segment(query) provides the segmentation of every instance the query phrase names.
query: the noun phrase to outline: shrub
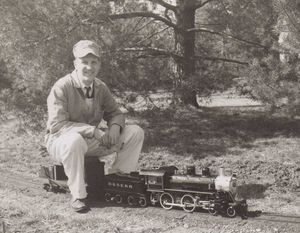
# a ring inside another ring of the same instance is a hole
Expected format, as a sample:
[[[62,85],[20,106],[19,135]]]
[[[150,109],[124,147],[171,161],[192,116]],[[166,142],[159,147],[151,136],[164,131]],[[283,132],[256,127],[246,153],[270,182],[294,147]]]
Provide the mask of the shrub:
[[[247,75],[244,80],[243,84],[240,87],[242,92],[250,94],[254,99],[259,100],[271,107],[272,112],[280,110],[288,115],[288,116],[293,117],[300,114],[300,78],[299,76],[300,66],[298,57],[291,58],[288,62],[282,63],[276,56],[270,56],[261,60],[255,59],[250,65],[247,71]]]

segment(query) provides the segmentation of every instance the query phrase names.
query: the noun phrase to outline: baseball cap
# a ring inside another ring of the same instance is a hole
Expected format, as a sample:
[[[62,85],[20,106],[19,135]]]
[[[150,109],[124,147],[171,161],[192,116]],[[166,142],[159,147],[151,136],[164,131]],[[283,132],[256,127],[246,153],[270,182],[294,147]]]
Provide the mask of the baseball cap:
[[[98,45],[93,41],[89,40],[80,40],[80,41],[76,43],[73,47],[73,54],[75,58],[81,58],[85,56],[90,53],[98,57],[100,57],[100,49]]]

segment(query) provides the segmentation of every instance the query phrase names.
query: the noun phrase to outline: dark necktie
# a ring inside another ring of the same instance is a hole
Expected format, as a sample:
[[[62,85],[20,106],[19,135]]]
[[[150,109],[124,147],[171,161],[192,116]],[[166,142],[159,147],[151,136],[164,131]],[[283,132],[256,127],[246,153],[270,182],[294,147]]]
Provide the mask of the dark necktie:
[[[85,87],[86,91],[85,97],[87,98],[91,98],[91,92],[90,94],[91,90],[91,87]]]

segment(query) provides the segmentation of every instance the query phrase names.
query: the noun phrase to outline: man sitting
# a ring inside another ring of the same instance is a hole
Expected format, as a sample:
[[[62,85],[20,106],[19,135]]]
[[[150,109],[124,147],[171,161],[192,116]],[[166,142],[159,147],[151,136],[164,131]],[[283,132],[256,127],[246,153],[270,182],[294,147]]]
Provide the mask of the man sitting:
[[[144,138],[144,132],[138,125],[125,125],[125,118],[118,106],[106,84],[96,77],[100,70],[100,48],[95,42],[88,40],[81,40],[73,46],[74,64],[75,68],[73,72],[59,79],[52,88],[47,100],[48,113],[47,132],[45,139],[47,149],[51,157],[55,160],[63,164],[65,172],[68,178],[68,185],[72,196],[71,205],[76,212],[84,212],[89,209],[85,201],[87,195],[84,177],[84,156],[95,156],[100,157],[117,151],[117,157],[107,172],[112,173],[117,171],[128,173],[137,169],[138,161]],[[108,129],[105,133],[97,127],[103,118],[108,124]]]

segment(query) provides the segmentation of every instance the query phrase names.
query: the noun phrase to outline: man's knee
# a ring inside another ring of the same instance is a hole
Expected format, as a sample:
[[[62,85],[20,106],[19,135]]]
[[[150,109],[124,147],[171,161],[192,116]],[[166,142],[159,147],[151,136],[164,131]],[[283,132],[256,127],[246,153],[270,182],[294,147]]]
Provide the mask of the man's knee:
[[[76,151],[79,152],[86,153],[88,148],[87,144],[83,137],[78,133],[69,133],[65,135],[64,135],[62,139],[63,141],[63,150],[66,152],[72,152]]]
[[[127,125],[126,127],[129,132],[130,136],[137,139],[142,140],[144,140],[144,131],[140,126],[136,125]]]

